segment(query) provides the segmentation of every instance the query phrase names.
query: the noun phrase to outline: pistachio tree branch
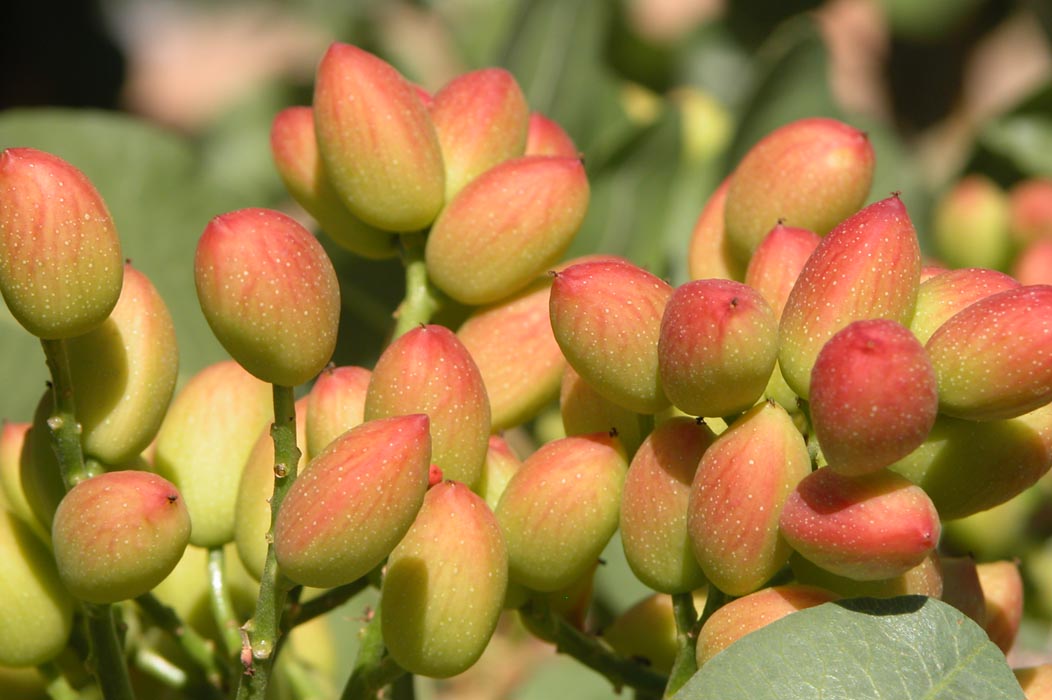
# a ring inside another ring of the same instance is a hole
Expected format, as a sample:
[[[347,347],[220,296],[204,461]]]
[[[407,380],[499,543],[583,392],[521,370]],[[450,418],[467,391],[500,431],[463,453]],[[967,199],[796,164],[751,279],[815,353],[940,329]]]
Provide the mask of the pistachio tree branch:
[[[296,444],[295,396],[292,387],[273,385],[274,421],[271,432],[275,447],[274,488],[271,500],[271,526],[267,534],[268,548],[254,616],[242,627],[246,634],[242,642],[241,658],[245,671],[237,693],[238,700],[263,700],[274,661],[280,632],[280,620],[288,593],[294,584],[279,572],[273,545],[273,526],[283,501],[296,477],[300,451]]]
[[[134,694],[132,690],[122,647],[118,639],[112,605],[108,604],[101,605],[82,603],[91,642],[91,651],[89,663],[103,696],[107,700],[133,700]]]
[[[47,421],[50,431],[52,446],[56,454],[64,483],[67,491],[87,476],[80,440],[81,428],[75,416],[74,391],[65,340],[60,339],[54,340],[40,339],[51,376],[53,404],[52,413]]]
[[[372,613],[372,617],[365,628],[352,674],[347,683],[340,700],[373,700],[381,689],[395,681],[407,673],[386,653],[381,628],[381,610],[378,603]]]
[[[696,649],[697,631],[695,627],[698,617],[691,592],[676,594],[672,595],[674,615],[677,632],[677,654],[671,670],[668,683],[665,689],[664,697],[670,697],[676,693],[697,670],[696,657]]]

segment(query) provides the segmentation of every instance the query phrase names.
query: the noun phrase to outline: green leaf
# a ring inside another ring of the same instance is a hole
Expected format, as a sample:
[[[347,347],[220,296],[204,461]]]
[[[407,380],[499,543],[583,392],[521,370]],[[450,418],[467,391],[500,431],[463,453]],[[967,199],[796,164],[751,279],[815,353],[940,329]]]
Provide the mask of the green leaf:
[[[991,123],[980,134],[980,144],[1008,159],[1023,173],[1029,176],[1052,176],[1052,117],[1046,114],[1024,113],[1007,116]]]
[[[980,627],[950,605],[920,595],[881,600],[866,598],[829,603],[792,614],[743,638],[713,658],[674,696],[674,700],[867,700],[1024,700],[1023,693],[1003,655]]]

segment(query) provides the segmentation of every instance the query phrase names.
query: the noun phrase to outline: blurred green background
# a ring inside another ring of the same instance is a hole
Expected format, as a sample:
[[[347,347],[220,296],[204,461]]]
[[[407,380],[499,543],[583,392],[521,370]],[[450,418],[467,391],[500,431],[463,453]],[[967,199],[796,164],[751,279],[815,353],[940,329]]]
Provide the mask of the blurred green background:
[[[598,251],[623,254],[675,283],[686,281],[686,247],[694,221],[709,195],[751,144],[775,127],[805,115],[841,118],[867,131],[878,153],[872,201],[899,190],[923,239],[927,240],[933,202],[961,173],[983,172],[1005,187],[1028,177],[1052,177],[1052,4],[1045,0],[469,0],[287,0],[271,2],[207,2],[203,0],[12,0],[0,13],[0,147],[33,146],[59,154],[89,174],[113,211],[127,256],[156,283],[177,321],[183,379],[225,355],[204,322],[193,291],[192,258],[197,239],[210,217],[243,206],[279,207],[298,215],[271,165],[268,138],[272,118],[282,106],[310,103],[314,67],[331,40],[355,43],[386,58],[410,78],[433,92],[458,73],[495,64],[515,73],[532,107],[563,124],[583,153],[593,190],[588,218],[569,255]],[[382,345],[403,288],[399,262],[368,263],[326,244],[341,275],[344,307],[337,363],[371,365]],[[506,683],[508,697],[610,697],[608,683],[545,649],[490,664],[479,674],[444,689],[450,698],[494,697],[492,689]],[[0,418],[27,421],[47,379],[39,345],[0,306]],[[598,577],[600,613],[621,610],[645,592],[628,574],[616,540]],[[1011,519],[1033,543],[1042,542],[1049,526],[1046,506],[1038,504]],[[1019,538],[987,545],[991,552],[1017,554]],[[1005,533],[1007,526],[991,525],[978,530]]]

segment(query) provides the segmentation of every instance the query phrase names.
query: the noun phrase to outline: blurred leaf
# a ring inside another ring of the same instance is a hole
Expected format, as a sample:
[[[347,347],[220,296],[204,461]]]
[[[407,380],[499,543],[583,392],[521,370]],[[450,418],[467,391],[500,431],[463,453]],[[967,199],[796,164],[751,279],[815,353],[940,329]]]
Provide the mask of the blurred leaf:
[[[1006,158],[1015,165],[1024,176],[1052,176],[1052,114],[1043,115],[1031,113],[1024,113],[1004,117],[989,124],[982,132],[979,139],[981,145]]]
[[[472,69],[488,67],[500,62],[501,53],[508,40],[515,19],[521,11],[521,7],[527,0],[496,2],[489,0],[439,0],[434,3],[434,10],[444,23],[465,64]]]
[[[751,54],[740,45],[723,22],[713,22],[699,28],[687,41],[679,69],[681,82],[702,89],[724,104],[737,108],[751,95],[756,77],[757,68]]]
[[[931,235],[928,224],[931,218],[932,195],[924,181],[917,158],[903,143],[895,131],[888,126],[871,120],[848,117],[847,121],[867,134],[876,156],[876,167],[868,201],[870,203],[884,199],[894,192],[899,192],[918,234],[922,249],[926,253],[931,252]]]
[[[959,700],[963,698],[1025,699],[1003,655],[979,626],[950,605],[918,595],[881,600],[866,598],[829,603],[794,613],[742,638],[712,659],[674,696],[675,700],[811,700],[818,697],[828,700]]]
[[[615,534],[600,556],[603,563],[596,571],[594,582],[596,598],[600,599],[603,607],[615,615],[627,609],[640,600],[654,592],[638,580],[632,572],[625,556],[619,532]]]
[[[729,152],[728,171],[738,163],[747,150],[761,138],[778,127],[800,118],[819,116],[843,118],[832,96],[828,81],[828,58],[826,49],[815,23],[808,17],[802,16],[784,24],[764,43],[758,55],[757,78],[753,92],[738,111],[738,129]]]

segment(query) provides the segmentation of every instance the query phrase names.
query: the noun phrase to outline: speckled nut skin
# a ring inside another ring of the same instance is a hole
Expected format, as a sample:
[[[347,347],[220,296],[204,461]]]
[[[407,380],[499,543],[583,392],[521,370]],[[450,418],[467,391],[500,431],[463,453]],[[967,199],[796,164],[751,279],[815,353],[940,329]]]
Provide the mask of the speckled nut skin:
[[[283,502],[274,526],[274,550],[280,568],[292,581],[314,587],[331,587],[349,583],[368,573],[388,555],[409,529],[423,501],[428,482],[431,453],[428,417],[422,413],[366,422],[343,434],[318,456],[293,484]]]
[[[388,559],[381,592],[383,641],[396,662],[409,672],[430,677],[445,678],[461,673],[471,667],[486,648],[501,614],[508,581],[507,552],[500,528],[486,503],[463,484],[446,480],[429,490],[413,524]]]
[[[773,402],[764,402],[751,409],[718,436],[702,457],[691,486],[687,525],[695,555],[706,577],[719,589],[732,595],[744,595],[758,589],[788,561],[790,549],[779,531],[779,517],[787,497],[811,469],[811,462],[802,437],[785,410]]]
[[[52,539],[58,570],[64,584],[78,599],[97,604],[113,603],[146,593],[166,577],[179,561],[189,540],[191,524],[186,505],[175,486],[158,475],[148,472],[129,470],[104,473],[77,483],[59,504],[52,526]]]
[[[887,318],[908,325],[914,311],[921,270],[920,250],[916,233],[904,206],[896,195],[868,206],[843,221],[823,239],[808,260],[789,296],[782,313],[779,331],[779,366],[786,382],[800,398],[808,399],[811,370],[821,348],[832,335],[853,321],[876,318]]]
[[[320,454],[335,438],[350,429],[358,426],[364,421],[365,399],[372,372],[366,368],[354,366],[328,367],[319,375],[307,397],[306,408],[305,443],[308,453],[312,455]],[[301,412],[297,409],[297,419]]]
[[[99,193],[84,174],[57,156],[30,148],[10,148],[0,153],[0,292],[16,320],[32,334],[44,339],[62,339],[82,335],[102,323],[116,305],[122,288],[123,265],[120,243],[111,217]]]
[[[231,356],[252,374],[269,383],[293,388],[314,378],[330,360],[335,347],[340,311],[339,285],[332,263],[316,238],[293,219],[277,211],[252,208],[220,215],[210,222],[199,240],[194,263],[195,282],[200,305],[213,332]]]
[[[977,301],[997,293],[1021,286],[1019,281],[1004,273],[984,268],[963,268],[941,272],[923,281],[919,286],[915,312],[908,327],[922,344],[926,343],[940,326],[956,314]]]
[[[789,226],[779,223],[762,240],[750,260],[744,276],[745,283],[760,293],[770,305],[779,321],[789,295],[808,259],[821,241],[821,237],[807,229]]]
[[[724,220],[726,196],[730,185],[730,179],[726,178],[710,196],[698,217],[693,228],[687,254],[688,273],[691,279],[707,279],[712,278],[741,280],[745,270],[745,264],[734,255],[727,240]]]

